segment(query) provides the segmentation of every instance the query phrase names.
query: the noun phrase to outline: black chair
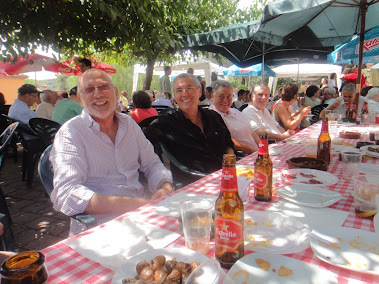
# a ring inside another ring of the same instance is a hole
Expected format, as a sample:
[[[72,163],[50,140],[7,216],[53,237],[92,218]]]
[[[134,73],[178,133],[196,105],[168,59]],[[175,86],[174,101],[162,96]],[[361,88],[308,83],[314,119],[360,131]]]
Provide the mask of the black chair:
[[[3,105],[1,106],[0,107],[0,133],[2,133],[9,125],[7,115],[9,111],[9,109],[11,105]],[[13,157],[16,164],[18,160],[17,149],[17,138],[14,134],[11,139],[10,143],[9,143],[12,148],[13,152]]]
[[[2,133],[0,136],[0,171],[2,167],[2,163],[4,156],[4,155],[8,146],[12,140],[13,136],[14,133],[19,124],[18,122],[13,122],[15,123],[10,124]]]
[[[45,148],[52,144],[54,140],[55,135],[61,126],[60,124],[54,121],[42,118],[34,118],[30,119],[29,124],[30,128],[34,131],[44,144]]]
[[[241,113],[248,105],[249,104],[245,104],[243,105],[239,108],[238,109]]]
[[[160,116],[152,116],[150,117],[149,117],[139,122],[138,124],[141,128],[142,129],[148,126],[149,125],[151,125],[149,124]]]
[[[3,230],[4,232],[2,236],[0,236],[0,251],[15,251],[14,243],[14,239],[12,231],[11,232],[10,222],[6,215],[1,213],[0,214],[0,221],[3,225]]]
[[[49,158],[52,147],[52,145],[49,145],[42,154],[39,161],[38,166],[38,171],[40,179],[44,187],[46,193],[49,197],[52,192],[54,187],[53,184],[53,168]],[[96,226],[96,221],[94,217],[90,215],[86,214],[78,214],[73,216],[69,217],[76,221],[77,221],[83,225],[87,229]]]
[[[41,154],[45,148],[42,142],[31,129],[28,125],[20,123],[19,124],[15,132],[15,134],[23,147],[22,177],[22,181],[26,181],[27,187],[31,188],[33,180],[35,166]],[[8,122],[10,124],[18,121],[7,116]]]
[[[164,143],[160,142],[160,146],[165,156],[166,156],[170,163],[170,169],[173,175],[174,185],[176,189],[180,188],[201,178],[207,176],[207,174],[196,170],[191,169],[179,162],[170,152]]]
[[[172,114],[178,111],[177,109],[173,108],[166,108],[159,110],[157,109],[158,114],[159,116]]]
[[[311,114],[313,115],[310,119],[311,124],[318,122],[320,120],[319,116],[322,110],[329,106],[327,105],[329,104],[322,104],[315,106],[311,108]]]

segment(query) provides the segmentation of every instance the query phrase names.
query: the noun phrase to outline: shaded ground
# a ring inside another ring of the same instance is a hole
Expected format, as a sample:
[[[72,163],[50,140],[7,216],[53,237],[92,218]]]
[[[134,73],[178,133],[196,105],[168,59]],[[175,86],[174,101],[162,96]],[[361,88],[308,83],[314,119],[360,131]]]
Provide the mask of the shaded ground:
[[[5,195],[9,210],[13,221],[12,228],[14,234],[16,251],[35,250],[40,250],[68,237],[70,222],[69,218],[63,214],[54,210],[50,199],[46,198],[44,194],[44,189],[39,179],[38,174],[36,169],[31,189],[26,187],[26,182],[21,181],[22,148],[18,148],[18,162],[15,163],[11,152],[4,162],[2,171],[0,177],[0,185]]]

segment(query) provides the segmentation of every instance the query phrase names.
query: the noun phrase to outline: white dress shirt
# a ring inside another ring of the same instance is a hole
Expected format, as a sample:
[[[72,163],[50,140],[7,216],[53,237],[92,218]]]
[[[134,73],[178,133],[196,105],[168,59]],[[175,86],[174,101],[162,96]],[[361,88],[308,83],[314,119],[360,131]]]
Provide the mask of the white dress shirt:
[[[38,117],[50,120],[52,120],[53,110],[54,112],[54,107],[52,104],[45,102],[43,102],[37,106],[36,113]]]
[[[252,130],[246,118],[242,114],[238,109],[230,108],[228,113],[224,113],[219,111],[213,104],[209,109],[213,110],[220,114],[224,121],[231,135],[231,138],[236,140],[241,143],[253,148],[258,148],[255,142],[254,138],[252,134]]]
[[[152,144],[147,140],[139,127],[130,116],[121,113],[115,112],[118,123],[118,129],[114,145],[107,135],[100,131],[100,125],[88,114],[87,110],[83,110],[82,114],[65,123],[56,134],[50,158],[54,169],[54,188],[51,197],[55,209],[69,216],[84,212],[90,200],[95,193],[112,196],[119,196],[135,198],[145,198],[144,188],[139,179],[139,171],[145,174],[149,184],[149,188],[152,193],[156,192],[159,182],[165,178],[172,180],[170,171],[166,169],[154,152]],[[118,214],[93,215],[99,225],[114,218]],[[71,232],[77,233],[77,226],[72,221],[71,226]]]
[[[167,106],[173,108],[173,106],[170,100],[165,98],[160,97],[151,104],[153,105],[160,105]]]
[[[343,96],[339,96],[341,97],[336,98],[334,102],[338,102],[337,101],[341,102],[339,108],[337,108],[342,116],[342,118],[345,118],[347,109],[347,105],[344,101],[344,100]],[[364,102],[369,103],[367,99],[365,97],[361,96],[359,96],[359,101],[357,113],[358,116],[361,116],[361,112],[364,104]],[[369,109],[369,114],[370,112],[370,107]],[[351,104],[351,108],[352,110],[352,106]]]
[[[279,127],[279,125],[277,121],[272,117],[269,111],[265,108],[262,110],[257,109],[256,107],[251,104],[249,104],[242,112],[242,113],[247,119],[250,123],[251,128],[255,131],[256,130],[261,129],[259,130],[264,130],[277,134],[281,134],[281,132],[278,127]]]
[[[29,106],[24,102],[20,100],[16,99],[13,104],[10,108],[8,114],[9,117],[14,119],[22,123],[23,124],[29,125],[29,120],[32,118],[36,118],[37,114],[29,108]]]

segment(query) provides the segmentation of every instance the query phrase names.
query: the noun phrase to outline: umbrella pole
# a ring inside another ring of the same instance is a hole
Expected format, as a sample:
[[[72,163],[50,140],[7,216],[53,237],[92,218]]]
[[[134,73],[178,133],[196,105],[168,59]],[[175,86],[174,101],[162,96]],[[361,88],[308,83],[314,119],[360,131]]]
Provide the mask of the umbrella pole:
[[[360,2],[360,8],[361,22],[360,33],[359,54],[358,73],[356,81],[356,94],[355,99],[356,105],[356,109],[358,112],[359,102],[359,97],[361,89],[361,79],[362,75],[363,59],[363,48],[364,40],[365,28],[365,24],[367,8],[367,2],[368,1],[364,0]]]
[[[264,62],[265,62],[264,58],[265,54],[265,43],[263,43],[263,48],[262,59],[261,74],[261,82],[263,85],[264,81]]]
[[[36,74],[36,70],[35,72],[35,86],[37,89],[37,83]]]

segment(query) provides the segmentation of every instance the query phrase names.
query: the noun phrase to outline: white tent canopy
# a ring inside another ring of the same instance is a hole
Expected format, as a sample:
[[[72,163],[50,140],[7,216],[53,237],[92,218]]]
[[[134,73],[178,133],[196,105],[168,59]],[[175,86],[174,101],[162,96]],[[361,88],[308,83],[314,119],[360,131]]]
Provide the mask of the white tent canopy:
[[[174,77],[182,73],[186,73],[188,68],[193,68],[195,72],[194,73],[195,76],[201,76],[205,78],[207,86],[211,85],[210,84],[210,76],[211,72],[217,72],[220,76],[226,68],[216,64],[204,59],[197,59],[196,62],[181,63],[176,65],[171,65],[172,73],[171,75]],[[134,65],[133,86],[133,92],[137,90],[138,76],[139,73],[146,73],[146,66],[139,64]],[[163,70],[164,66],[155,66],[153,75],[158,75],[163,76],[164,72]]]

